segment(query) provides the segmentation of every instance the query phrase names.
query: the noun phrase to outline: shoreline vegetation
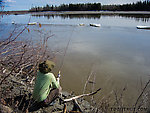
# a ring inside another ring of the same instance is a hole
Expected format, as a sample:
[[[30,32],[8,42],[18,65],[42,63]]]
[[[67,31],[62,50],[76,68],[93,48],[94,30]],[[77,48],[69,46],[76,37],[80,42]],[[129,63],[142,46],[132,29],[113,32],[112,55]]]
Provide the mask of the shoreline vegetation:
[[[61,4],[58,6],[50,5],[48,4],[44,6],[40,7],[39,6],[35,6],[28,10],[9,11],[0,11],[0,15],[15,14],[13,15],[26,14],[38,14],[61,15],[68,14],[66,15],[73,14],[71,15],[84,14],[82,15],[89,14],[103,14],[116,15],[120,14],[137,15],[150,15],[150,1],[148,0],[144,0],[146,1],[139,1],[135,3],[125,4],[119,5],[101,5],[101,3],[87,3],[69,4]]]
[[[101,3],[85,3],[71,4],[73,3],[67,4],[62,4],[58,6],[51,5],[47,4],[48,5],[40,7],[38,6],[32,7],[29,11],[35,12],[46,11],[150,11],[150,1],[148,0],[144,0],[146,1],[139,1],[135,3],[125,4],[119,5],[121,4],[114,5],[116,4],[110,5],[101,5]]]
[[[122,14],[127,15],[125,14],[130,15],[150,15],[150,11],[44,11],[36,12],[32,12],[28,10],[23,10],[25,11],[0,11],[0,15],[15,15],[30,14],[36,14],[41,15],[39,14],[43,15],[41,14],[57,15],[66,15],[64,14],[69,15],[67,14],[76,15],[81,14],[85,15],[88,14],[86,15],[90,14],[92,15],[93,14],[101,14],[108,15],[106,14],[111,15],[117,15]]]

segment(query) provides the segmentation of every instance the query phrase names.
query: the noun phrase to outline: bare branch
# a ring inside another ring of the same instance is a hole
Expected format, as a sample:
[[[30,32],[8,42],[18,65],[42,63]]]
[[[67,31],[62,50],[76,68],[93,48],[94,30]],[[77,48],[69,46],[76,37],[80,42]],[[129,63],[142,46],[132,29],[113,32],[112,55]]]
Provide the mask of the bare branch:
[[[140,98],[141,98],[147,87],[150,83],[150,79],[146,84],[142,91],[137,99],[135,104],[134,107],[136,108],[137,105]],[[134,111],[135,113],[135,108]]]

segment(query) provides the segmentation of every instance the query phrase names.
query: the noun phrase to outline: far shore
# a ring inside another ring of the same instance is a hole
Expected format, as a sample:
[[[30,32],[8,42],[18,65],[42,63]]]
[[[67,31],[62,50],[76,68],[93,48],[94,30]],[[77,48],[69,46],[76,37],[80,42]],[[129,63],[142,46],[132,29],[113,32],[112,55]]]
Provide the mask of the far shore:
[[[70,15],[76,14],[74,15],[81,14],[79,15],[84,14],[107,14],[105,15],[110,14],[110,15],[113,14],[111,15],[123,14],[138,15],[150,15],[150,11],[47,11],[35,12],[31,12],[27,10],[23,10],[25,11],[0,11],[0,15],[13,15],[28,14],[36,14],[40,15],[41,13],[41,15],[46,14],[58,15],[69,14],[67,15],[72,14]]]

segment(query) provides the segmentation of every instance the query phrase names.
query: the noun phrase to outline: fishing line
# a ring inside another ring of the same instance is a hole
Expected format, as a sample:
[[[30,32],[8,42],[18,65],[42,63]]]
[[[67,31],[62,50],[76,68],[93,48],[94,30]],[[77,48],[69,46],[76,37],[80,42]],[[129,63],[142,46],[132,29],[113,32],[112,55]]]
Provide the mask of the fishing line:
[[[64,60],[67,52],[67,50],[69,46],[72,36],[76,26],[74,26],[71,34],[69,38],[68,42],[66,46],[62,60],[62,61],[59,68],[59,74],[60,72],[60,71],[62,68],[64,64]]]

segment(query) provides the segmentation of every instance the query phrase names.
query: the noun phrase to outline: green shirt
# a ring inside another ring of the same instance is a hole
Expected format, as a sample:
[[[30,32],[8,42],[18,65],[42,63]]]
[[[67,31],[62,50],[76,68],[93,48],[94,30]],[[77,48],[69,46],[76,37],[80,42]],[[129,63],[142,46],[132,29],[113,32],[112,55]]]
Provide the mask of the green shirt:
[[[46,99],[49,94],[51,89],[55,88],[59,88],[59,83],[60,82],[56,81],[56,79],[53,73],[50,73],[44,74],[40,72],[39,73],[38,71],[37,76],[34,87],[33,94],[33,99],[38,102],[40,102]]]

